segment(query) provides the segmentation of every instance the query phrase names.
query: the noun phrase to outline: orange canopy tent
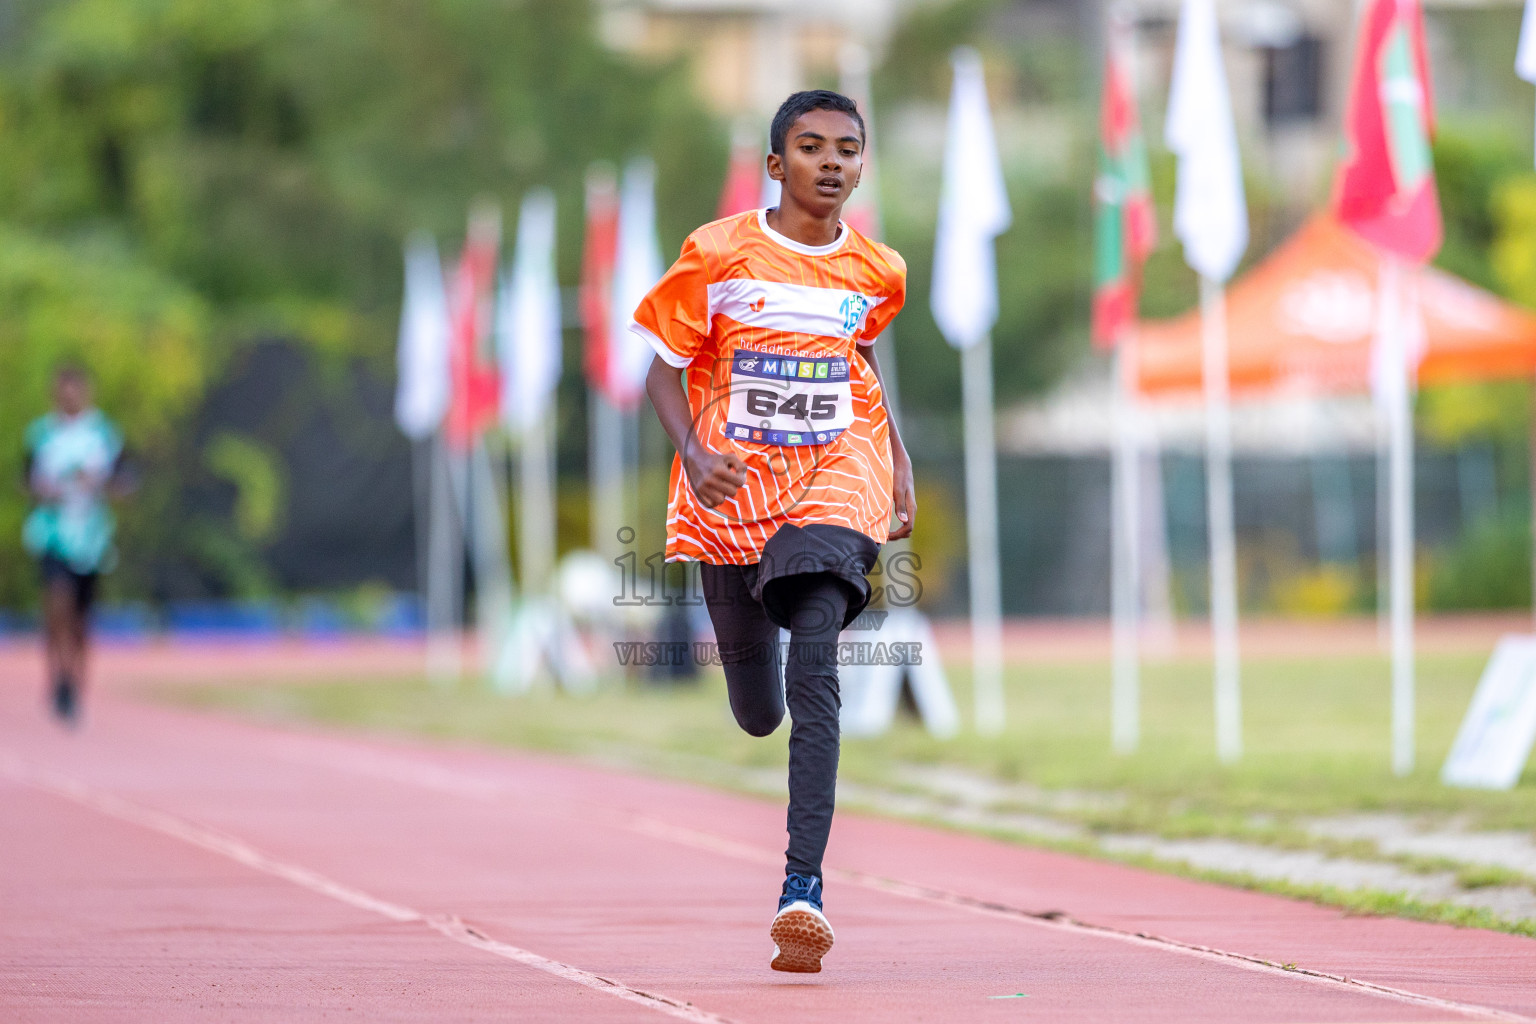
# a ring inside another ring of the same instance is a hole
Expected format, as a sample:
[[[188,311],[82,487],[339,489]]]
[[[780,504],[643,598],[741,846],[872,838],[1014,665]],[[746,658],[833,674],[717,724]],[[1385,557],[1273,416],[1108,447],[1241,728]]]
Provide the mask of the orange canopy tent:
[[[1319,215],[1229,290],[1230,386],[1235,396],[1288,392],[1362,392],[1369,389],[1372,340],[1375,330],[1380,257],[1375,249],[1326,215]],[[1418,375],[1421,383],[1536,375],[1536,316],[1440,270],[1425,269],[1419,287],[1427,347]],[[1198,311],[1173,320],[1145,322],[1141,328],[1136,377],[1139,393],[1151,398],[1199,394],[1202,380],[1201,327]]]

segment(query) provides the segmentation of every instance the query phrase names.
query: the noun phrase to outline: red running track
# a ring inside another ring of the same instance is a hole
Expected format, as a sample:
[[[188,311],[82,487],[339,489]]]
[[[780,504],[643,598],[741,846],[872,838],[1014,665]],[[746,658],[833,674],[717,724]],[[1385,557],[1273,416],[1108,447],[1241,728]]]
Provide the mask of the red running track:
[[[116,692],[95,693],[85,729],[66,734],[44,718],[29,680],[0,685],[0,1021],[366,1020],[797,1021],[1343,1022],[1536,1020],[1536,941],[1494,933],[1342,914],[1325,908],[870,817],[840,815],[828,856],[827,905],[839,939],[820,976],[786,976],[768,971],[767,927],[782,870],[783,808],[777,804],[535,756],[269,728],[144,705]]]

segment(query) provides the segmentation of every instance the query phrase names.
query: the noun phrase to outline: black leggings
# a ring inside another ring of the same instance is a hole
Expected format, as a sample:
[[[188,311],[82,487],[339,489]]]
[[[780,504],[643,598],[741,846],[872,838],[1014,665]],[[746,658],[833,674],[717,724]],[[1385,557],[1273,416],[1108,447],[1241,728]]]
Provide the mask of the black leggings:
[[[787,670],[780,674],[779,626],[770,621],[761,604],[752,595],[745,575],[752,567],[701,565],[701,580],[727,682],[731,707],[738,724],[752,736],[765,736],[774,731],[783,719],[787,702],[792,721],[789,748],[789,787],[787,872],[820,877],[833,814],[839,751],[839,692],[836,655],[837,642],[851,598],[851,586],[827,571],[783,577],[774,582],[790,615],[790,639]]]

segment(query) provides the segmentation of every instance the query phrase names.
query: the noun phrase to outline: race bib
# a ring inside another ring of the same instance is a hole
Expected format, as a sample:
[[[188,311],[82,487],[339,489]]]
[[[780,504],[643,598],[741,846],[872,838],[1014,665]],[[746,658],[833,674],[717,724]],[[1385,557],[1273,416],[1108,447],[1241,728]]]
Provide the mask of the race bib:
[[[725,433],[730,439],[780,445],[828,444],[854,423],[848,358],[837,356],[800,358],[736,348],[733,358],[729,405]]]

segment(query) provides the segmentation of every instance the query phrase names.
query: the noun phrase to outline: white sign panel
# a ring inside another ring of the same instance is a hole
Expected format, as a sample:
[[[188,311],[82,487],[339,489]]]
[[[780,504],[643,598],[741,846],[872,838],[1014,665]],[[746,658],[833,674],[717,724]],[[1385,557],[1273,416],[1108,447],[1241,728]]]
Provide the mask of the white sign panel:
[[[1446,785],[1476,788],[1509,789],[1518,781],[1536,740],[1536,637],[1511,635],[1500,640],[1480,680],[1471,705],[1440,775]]]
[[[888,731],[897,713],[904,678],[910,688],[920,716],[929,733],[938,738],[950,738],[959,732],[959,713],[938,656],[938,648],[927,618],[913,609],[892,608],[879,629],[879,646],[886,650],[903,652],[897,659],[856,659],[854,663],[839,667],[839,678],[842,700],[840,724],[843,735],[862,737],[879,736]]]

